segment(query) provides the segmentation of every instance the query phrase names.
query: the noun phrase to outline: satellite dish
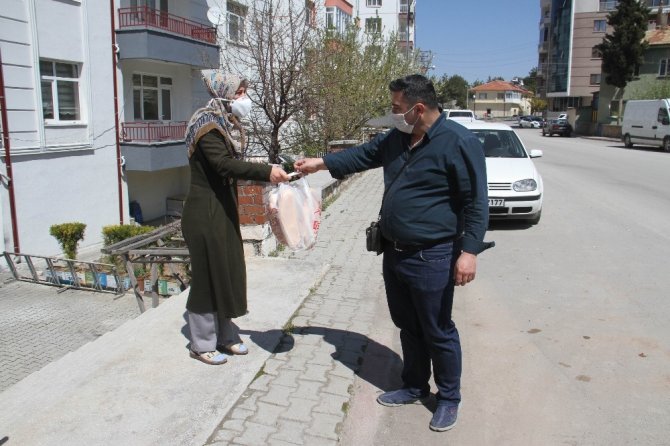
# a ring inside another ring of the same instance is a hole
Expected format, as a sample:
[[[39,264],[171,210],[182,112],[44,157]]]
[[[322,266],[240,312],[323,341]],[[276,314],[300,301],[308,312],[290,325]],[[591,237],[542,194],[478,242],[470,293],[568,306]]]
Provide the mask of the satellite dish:
[[[220,9],[216,7],[212,7],[208,9],[207,14],[207,18],[213,25],[217,25],[217,26],[221,24],[225,21],[225,13]]]

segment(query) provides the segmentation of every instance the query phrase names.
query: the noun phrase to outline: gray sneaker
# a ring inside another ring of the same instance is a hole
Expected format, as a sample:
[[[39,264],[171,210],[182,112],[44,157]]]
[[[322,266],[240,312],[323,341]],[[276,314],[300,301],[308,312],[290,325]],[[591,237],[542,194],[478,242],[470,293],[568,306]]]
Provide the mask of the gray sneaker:
[[[390,407],[395,407],[404,405],[417,403],[428,398],[431,394],[428,392],[422,393],[414,389],[401,388],[403,389],[400,389],[383,393],[377,398],[377,402],[382,405]]]
[[[459,407],[459,405],[454,406],[438,405],[434,413],[429,426],[431,430],[441,432],[452,429],[456,424]]]

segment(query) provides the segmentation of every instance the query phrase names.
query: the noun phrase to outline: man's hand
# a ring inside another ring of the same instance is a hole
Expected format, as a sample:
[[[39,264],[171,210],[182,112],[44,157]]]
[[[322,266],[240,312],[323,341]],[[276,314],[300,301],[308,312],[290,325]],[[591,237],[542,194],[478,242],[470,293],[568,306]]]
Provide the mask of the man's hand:
[[[289,179],[288,175],[282,168],[275,166],[273,166],[271,171],[270,178],[270,182],[274,184],[277,184],[283,182],[289,181]]]
[[[294,165],[295,170],[303,173],[308,174],[313,173],[326,168],[325,164],[322,158],[304,158],[296,161]]]
[[[455,286],[463,286],[475,279],[476,271],[476,255],[466,252],[462,252],[457,260],[455,268]]]

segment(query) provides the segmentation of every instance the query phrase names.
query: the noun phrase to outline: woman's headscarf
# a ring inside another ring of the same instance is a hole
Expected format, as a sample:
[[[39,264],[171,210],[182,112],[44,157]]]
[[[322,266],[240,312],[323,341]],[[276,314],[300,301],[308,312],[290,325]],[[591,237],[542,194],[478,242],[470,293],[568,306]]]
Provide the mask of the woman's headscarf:
[[[232,121],[225,105],[225,101],[232,101],[236,92],[243,80],[238,76],[219,70],[201,70],[203,81],[212,98],[204,107],[197,110],[191,117],[186,129],[185,140],[190,159],[200,138],[215,128],[226,138],[233,142],[234,150],[233,156],[240,158],[240,145],[231,135],[232,128],[240,124]]]

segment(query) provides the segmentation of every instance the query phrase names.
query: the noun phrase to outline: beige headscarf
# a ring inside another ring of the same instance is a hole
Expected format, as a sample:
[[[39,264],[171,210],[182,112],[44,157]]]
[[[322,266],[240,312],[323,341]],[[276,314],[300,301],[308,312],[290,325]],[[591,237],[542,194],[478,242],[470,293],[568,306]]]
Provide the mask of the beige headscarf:
[[[192,156],[199,140],[202,136],[215,129],[231,142],[234,148],[233,156],[240,159],[242,147],[244,143],[244,131],[238,120],[226,108],[225,103],[233,100],[235,94],[243,80],[238,76],[219,70],[202,70],[201,73],[203,81],[212,98],[204,107],[197,110],[190,119],[186,129],[185,140],[189,158]],[[240,133],[241,142],[236,140],[231,133],[236,128]]]

